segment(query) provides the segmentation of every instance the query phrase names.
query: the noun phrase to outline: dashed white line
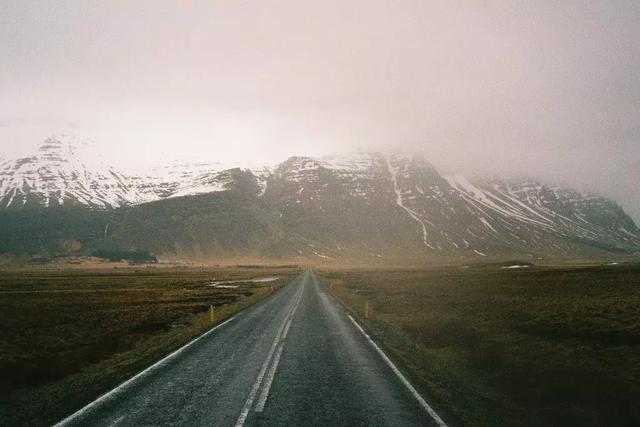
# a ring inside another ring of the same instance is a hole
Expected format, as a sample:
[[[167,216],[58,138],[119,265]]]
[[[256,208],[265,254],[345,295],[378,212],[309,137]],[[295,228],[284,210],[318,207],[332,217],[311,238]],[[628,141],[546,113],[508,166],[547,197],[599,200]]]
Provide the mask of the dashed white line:
[[[443,427],[447,427],[446,424],[435,411],[424,399],[399,370],[388,357],[370,337],[358,323],[354,319],[351,315],[347,315],[359,331],[364,335],[367,340],[380,355],[387,364],[416,399],[419,403],[427,412],[438,426]]]

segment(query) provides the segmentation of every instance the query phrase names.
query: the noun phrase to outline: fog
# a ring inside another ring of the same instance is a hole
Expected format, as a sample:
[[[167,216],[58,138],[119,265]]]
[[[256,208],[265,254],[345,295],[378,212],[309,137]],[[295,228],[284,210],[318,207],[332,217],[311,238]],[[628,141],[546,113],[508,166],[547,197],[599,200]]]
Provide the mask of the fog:
[[[441,171],[484,172],[533,176],[597,192],[616,199],[640,222],[640,2],[634,1],[383,1],[157,1],[72,1],[40,2],[3,0],[0,7],[0,158],[26,153],[52,133],[70,133],[92,139],[110,162],[130,168],[158,164],[173,158],[252,163],[272,163],[292,155],[319,155],[356,150],[401,149],[423,151]]]

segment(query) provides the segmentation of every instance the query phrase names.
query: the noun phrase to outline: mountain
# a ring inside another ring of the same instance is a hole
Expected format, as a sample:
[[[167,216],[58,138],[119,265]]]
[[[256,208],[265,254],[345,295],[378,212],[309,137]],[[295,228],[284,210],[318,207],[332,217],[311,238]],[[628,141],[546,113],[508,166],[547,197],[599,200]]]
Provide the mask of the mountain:
[[[63,135],[46,139],[32,156],[0,162],[0,208],[16,208],[36,206],[49,207],[53,206],[74,205],[100,209],[112,209],[149,202],[166,198],[192,195],[224,190],[226,183],[226,173],[220,170],[219,165],[207,163],[174,162],[164,168],[157,168],[141,176],[122,173],[113,167],[94,161],[99,157],[96,153],[86,149],[89,143]]]
[[[362,154],[356,156],[318,159],[293,158],[280,165],[271,178],[265,198],[276,209],[281,209],[285,229],[305,237],[311,236],[316,248],[323,242],[322,250],[311,251],[336,257],[343,253],[366,253],[370,256],[383,257],[399,255],[423,257],[464,255],[480,257],[503,254],[571,256],[575,254],[595,254],[601,251],[637,251],[640,246],[640,233],[634,223],[617,204],[604,198],[541,184],[533,180],[517,179],[490,180],[482,179],[469,180],[461,175],[443,176],[421,156]]]
[[[53,137],[44,141],[34,155],[13,160],[5,160],[0,166],[0,208],[17,208],[35,206],[83,205],[98,208],[112,208],[146,202],[145,198],[128,183],[126,177],[114,169],[101,164],[89,167],[78,155],[82,143]]]
[[[219,163],[178,161],[174,161],[167,165],[152,169],[149,174],[137,175],[129,175],[128,179],[141,194],[143,194],[151,200],[157,200],[174,196],[197,194],[223,190],[222,182],[217,182],[214,177],[222,169]]]
[[[470,177],[459,175],[442,175],[420,155],[366,153],[318,158],[293,157],[271,168],[220,170],[220,164],[203,162],[196,164],[175,163],[149,174],[133,176],[102,165],[91,167],[82,161],[74,145],[60,138],[49,138],[33,156],[0,164],[0,254],[89,253],[97,249],[144,249],[165,257],[265,257],[319,259],[434,259],[540,257],[608,257],[640,252],[640,230],[619,205],[608,199],[527,179]]]

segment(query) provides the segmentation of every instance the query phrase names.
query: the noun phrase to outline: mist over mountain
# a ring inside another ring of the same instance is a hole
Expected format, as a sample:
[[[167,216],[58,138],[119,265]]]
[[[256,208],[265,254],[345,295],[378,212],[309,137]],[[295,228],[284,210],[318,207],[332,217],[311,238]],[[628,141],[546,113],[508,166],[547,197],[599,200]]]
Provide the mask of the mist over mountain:
[[[224,157],[229,169],[246,161],[276,163],[291,155],[319,156],[362,148],[368,152],[402,149],[420,152],[443,173],[478,171],[505,176],[524,172],[542,180],[614,198],[638,222],[640,218],[640,126],[640,80],[636,77],[640,68],[640,2],[616,0],[545,2],[516,2],[504,0],[456,3],[376,0],[326,1],[312,5],[290,0],[266,0],[250,6],[242,2],[204,2],[187,6],[178,1],[156,0],[152,8],[133,2],[83,2],[60,0],[52,4],[7,0],[0,3],[0,90],[0,155],[6,159],[11,151],[30,156],[43,136],[70,131],[96,140],[105,159],[122,171],[161,165],[168,159],[184,158],[193,163]]]
[[[292,157],[276,165],[250,169],[242,168],[221,169],[216,159],[190,164],[171,162],[149,174],[136,176],[118,171],[116,167],[83,162],[77,142],[64,137],[50,137],[30,156],[1,162],[0,169],[0,253],[16,256],[73,254],[86,255],[100,249],[146,249],[162,257],[261,257],[330,260],[353,259],[482,259],[494,257],[557,258],[604,257],[640,252],[640,232],[634,222],[615,201],[530,178],[467,176],[461,174],[443,175],[422,155],[393,152],[360,152],[347,155],[317,157]]]

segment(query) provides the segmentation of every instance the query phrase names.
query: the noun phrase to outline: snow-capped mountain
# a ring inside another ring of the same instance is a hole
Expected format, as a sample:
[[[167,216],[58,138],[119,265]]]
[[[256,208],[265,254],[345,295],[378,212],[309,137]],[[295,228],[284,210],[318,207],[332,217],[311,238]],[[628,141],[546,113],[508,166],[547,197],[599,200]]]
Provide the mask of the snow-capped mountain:
[[[188,189],[191,188],[205,192],[218,191],[222,189],[222,183],[212,182],[211,186],[197,184],[207,180],[204,176],[214,176],[224,168],[218,163],[179,161],[173,161],[167,165],[160,167],[153,168],[150,172],[137,175],[129,175],[128,178],[139,192],[150,200],[158,200],[163,198],[180,196],[181,195],[189,195]]]
[[[424,256],[444,254],[469,254],[479,257],[499,253],[549,253],[569,255],[583,245],[613,250],[636,251],[640,250],[640,232],[635,224],[616,203],[601,197],[546,185],[529,179],[469,179],[462,175],[441,176],[422,156],[374,154],[315,159],[307,158],[292,158],[277,168],[268,186],[284,189],[277,197],[282,217],[296,223],[300,217],[313,217],[317,211],[323,214],[314,220],[320,224],[335,215],[324,228],[336,228],[336,223],[349,225],[338,234],[346,237],[353,229],[368,244],[366,249],[372,256],[383,255],[391,242],[403,236],[396,244]],[[338,240],[324,248],[328,252],[336,253],[335,248],[346,245]],[[374,224],[365,223],[376,217]],[[382,239],[370,238],[374,234]],[[347,219],[344,211],[350,212]]]
[[[0,208],[15,208],[36,205],[47,207],[68,204],[77,204],[100,208],[113,208],[131,204],[143,203],[147,200],[130,184],[125,176],[110,167],[100,164],[89,167],[79,156],[81,143],[63,137],[59,138],[51,137],[44,141],[34,155],[13,160],[5,160],[0,166]]]
[[[0,162],[0,208],[15,208],[37,206],[81,205],[93,208],[110,209],[150,202],[166,198],[192,195],[224,190],[226,184],[224,174],[219,164],[211,163],[173,162],[164,167],[154,169],[148,174],[134,175],[121,172],[110,166],[94,160],[100,157],[95,152],[83,153],[88,143],[63,135],[47,138],[32,156]],[[86,157],[92,157],[93,162],[88,162]]]
[[[200,253],[251,253],[270,256],[299,256],[326,259],[348,257],[441,257],[532,256],[547,255],[571,257],[577,254],[596,257],[603,253],[640,252],[640,230],[616,202],[601,197],[526,179],[472,178],[458,174],[443,176],[421,156],[394,154],[366,153],[316,158],[294,156],[274,167],[225,169],[217,163],[175,163],[147,174],[132,176],[104,166],[87,166],[72,143],[60,138],[49,138],[34,156],[0,163],[0,212],[40,206],[78,205],[105,218],[102,226],[94,217],[82,236],[87,247],[103,245],[143,248],[167,254],[196,251]],[[106,217],[99,212],[113,212]]]

